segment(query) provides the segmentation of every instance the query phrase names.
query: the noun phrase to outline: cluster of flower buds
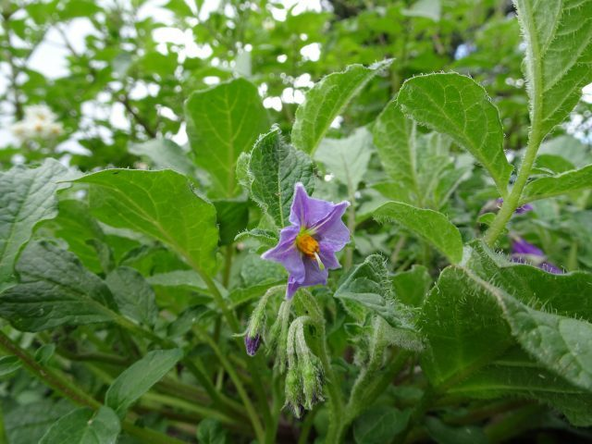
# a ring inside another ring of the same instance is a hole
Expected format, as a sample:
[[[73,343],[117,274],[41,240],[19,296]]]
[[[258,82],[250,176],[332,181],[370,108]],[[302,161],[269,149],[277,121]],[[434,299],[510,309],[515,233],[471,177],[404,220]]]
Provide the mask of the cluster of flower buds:
[[[292,322],[288,336],[288,371],[286,377],[285,393],[286,397],[286,406],[290,407],[296,417],[300,418],[305,410],[311,410],[315,404],[324,400],[323,395],[323,368],[319,359],[312,353],[307,344],[304,331],[305,325],[312,319],[306,316],[301,316]]]
[[[246,351],[249,356],[254,356],[257,352],[261,344],[262,338],[266,329],[266,317],[265,313],[267,304],[271,296],[279,292],[285,292],[285,286],[277,286],[269,289],[261,298],[257,304],[251,315],[244,337]]]
[[[57,117],[47,105],[33,105],[25,108],[25,115],[24,119],[15,123],[11,127],[11,131],[19,140],[24,141],[39,139],[53,139],[63,134],[63,125],[56,121]]]

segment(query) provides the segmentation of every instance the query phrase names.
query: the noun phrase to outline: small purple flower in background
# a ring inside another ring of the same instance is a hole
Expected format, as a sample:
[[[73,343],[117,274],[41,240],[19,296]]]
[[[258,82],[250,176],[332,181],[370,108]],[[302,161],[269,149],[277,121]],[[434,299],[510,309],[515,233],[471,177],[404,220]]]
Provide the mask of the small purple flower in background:
[[[523,214],[533,210],[534,209],[531,204],[526,204],[524,205],[519,207],[513,212],[516,214]],[[503,198],[498,198],[496,201],[499,209],[503,203]]]
[[[291,225],[281,229],[278,245],[263,254],[261,258],[281,263],[289,273],[286,298],[290,299],[300,287],[310,286],[327,283],[328,270],[340,268],[340,264],[335,256],[336,252],[340,251],[349,242],[350,232],[341,219],[350,203],[346,201],[336,204],[330,202],[309,197],[302,183],[296,183],[289,219]]]
[[[555,274],[562,274],[563,271],[551,263],[546,261],[546,257],[543,251],[534,245],[517,236],[512,242],[512,250],[511,261],[519,263],[530,263],[547,272]]]
[[[247,333],[244,340],[247,354],[250,356],[254,356],[258,350],[260,345],[261,339],[261,337],[258,333],[254,336],[249,336]]]

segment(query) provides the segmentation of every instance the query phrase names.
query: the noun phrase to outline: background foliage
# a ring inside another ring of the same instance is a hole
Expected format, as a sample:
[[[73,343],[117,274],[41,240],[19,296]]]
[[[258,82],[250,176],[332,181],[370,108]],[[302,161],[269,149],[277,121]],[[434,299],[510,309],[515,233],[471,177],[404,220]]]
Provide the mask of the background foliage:
[[[23,443],[328,442],[382,443],[389,442],[586,442],[592,438],[592,267],[591,134],[592,0],[551,0],[543,6],[532,0],[439,0],[283,2],[261,1],[26,1],[0,0],[1,29],[0,261],[0,442]],[[353,203],[344,217],[353,239],[340,258],[343,268],[330,274],[329,286],[300,291],[291,304],[282,300],[287,275],[281,266],[260,259],[259,254],[274,245],[287,220],[296,181],[318,198]],[[61,48],[63,75],[48,75],[38,61],[52,46]],[[255,358],[246,356],[241,333],[260,334],[264,343]]]

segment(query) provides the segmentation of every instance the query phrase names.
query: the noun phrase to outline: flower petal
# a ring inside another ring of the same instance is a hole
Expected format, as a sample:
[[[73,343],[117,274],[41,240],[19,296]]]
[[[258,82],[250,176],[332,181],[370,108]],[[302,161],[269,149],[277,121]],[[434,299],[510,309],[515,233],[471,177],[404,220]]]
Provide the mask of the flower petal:
[[[512,253],[515,255],[528,255],[544,257],[545,255],[543,251],[534,245],[528,242],[523,239],[519,238],[519,239],[512,241]]]
[[[319,256],[324,266],[328,269],[337,269],[341,268],[341,266],[335,255],[335,251],[339,251],[333,249],[332,245],[321,243],[319,246],[320,251]]]
[[[273,248],[265,252],[261,255],[262,259],[273,261],[282,264],[290,274],[292,276],[299,280],[304,279],[305,272],[304,268],[302,255],[297,249],[295,245],[295,239],[299,232],[299,228],[294,226],[289,226],[281,230],[278,244]]]
[[[328,269],[325,267],[322,271],[319,266],[315,260],[307,257],[304,261],[305,275],[304,281],[301,284],[301,286],[326,285],[328,277]]]
[[[309,228],[322,219],[333,209],[334,205],[330,202],[309,197],[302,183],[298,182],[295,185],[294,199],[292,203],[289,220],[293,225],[302,226]]]
[[[333,206],[335,207],[321,220],[312,227],[311,227],[315,232],[317,239],[320,243],[326,243],[331,244],[334,252],[341,250],[350,240],[350,232],[349,230],[342,220],[343,215],[348,207],[350,202],[345,201]]]

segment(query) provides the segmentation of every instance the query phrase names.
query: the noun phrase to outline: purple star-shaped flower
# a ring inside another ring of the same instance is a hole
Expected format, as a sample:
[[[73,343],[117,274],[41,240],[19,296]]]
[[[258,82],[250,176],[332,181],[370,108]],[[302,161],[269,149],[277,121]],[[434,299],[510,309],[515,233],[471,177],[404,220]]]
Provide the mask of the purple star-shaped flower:
[[[284,266],[289,273],[286,298],[290,299],[300,287],[310,286],[327,283],[328,270],[341,268],[335,254],[342,249],[350,240],[350,232],[341,219],[350,203],[346,201],[336,204],[330,202],[309,197],[302,183],[296,183],[294,196],[289,217],[291,225],[281,229],[279,243],[273,248],[263,253],[262,258],[280,263]]]
[[[547,272],[554,274],[563,274],[562,270],[546,260],[545,252],[521,238],[515,238],[512,243],[512,250],[511,261],[519,263],[530,263]]]

